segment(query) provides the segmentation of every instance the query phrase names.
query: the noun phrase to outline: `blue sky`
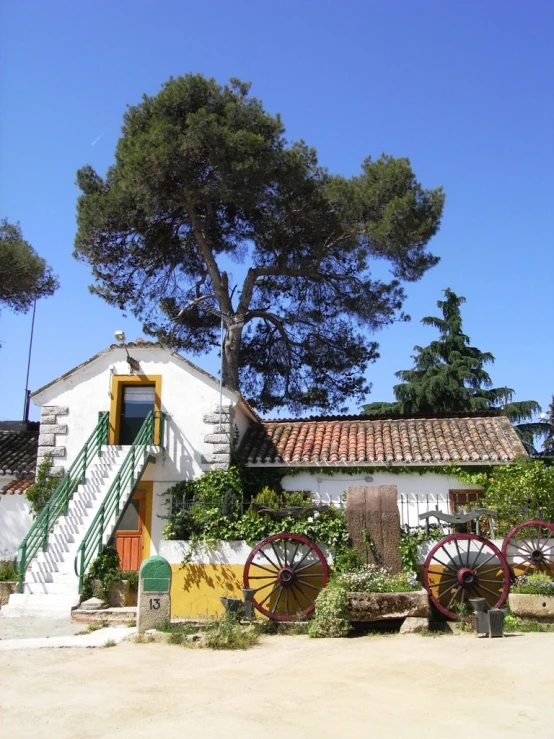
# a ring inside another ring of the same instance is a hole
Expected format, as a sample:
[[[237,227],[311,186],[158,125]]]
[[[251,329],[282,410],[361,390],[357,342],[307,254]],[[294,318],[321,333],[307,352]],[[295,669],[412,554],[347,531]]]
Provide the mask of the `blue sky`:
[[[518,399],[536,398],[546,408],[554,391],[554,341],[552,337],[554,198],[554,6],[549,0],[419,1],[410,0],[329,2],[319,0],[170,2],[42,0],[0,1],[0,216],[21,223],[25,236],[61,277],[62,290],[38,304],[30,384],[34,390],[113,342],[113,331],[122,327],[130,340],[142,334],[141,325],[88,293],[89,268],[71,258],[75,231],[76,169],[88,163],[103,174],[112,161],[125,106],[139,101],[143,93],[155,94],[168,77],[196,71],[224,82],[232,75],[249,81],[268,109],[282,114],[290,139],[303,138],[318,149],[320,161],[335,173],[355,174],[366,155],[408,156],[424,187],[443,185],[448,196],[441,230],[431,245],[442,261],[418,283],[407,286],[410,324],[398,324],[379,334],[381,357],[369,370],[373,400],[391,400],[395,370],[410,368],[413,344],[427,344],[436,334],[418,323],[422,316],[436,313],[435,303],[446,286],[467,297],[464,325],[474,344],[497,357],[491,372],[495,384],[515,387]],[[0,315],[0,377],[4,390],[0,419],[21,418],[31,315]],[[216,373],[216,357],[190,357],[198,364]]]

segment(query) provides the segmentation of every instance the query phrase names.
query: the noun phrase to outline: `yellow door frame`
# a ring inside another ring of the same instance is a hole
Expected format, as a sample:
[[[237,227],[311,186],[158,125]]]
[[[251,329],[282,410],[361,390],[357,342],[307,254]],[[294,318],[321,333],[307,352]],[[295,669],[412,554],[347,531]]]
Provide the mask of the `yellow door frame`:
[[[154,410],[158,412],[161,411],[161,401],[162,379],[162,375],[112,375],[111,395],[109,425],[109,436],[108,443],[112,445],[119,442],[121,407],[124,387],[132,385],[154,385],[155,391]],[[159,423],[160,425],[159,413],[157,413],[154,430],[154,442],[159,443]]]
[[[151,548],[151,534],[153,503],[153,481],[140,481],[136,487],[135,491],[145,492],[144,514],[142,536],[142,561],[150,556]]]

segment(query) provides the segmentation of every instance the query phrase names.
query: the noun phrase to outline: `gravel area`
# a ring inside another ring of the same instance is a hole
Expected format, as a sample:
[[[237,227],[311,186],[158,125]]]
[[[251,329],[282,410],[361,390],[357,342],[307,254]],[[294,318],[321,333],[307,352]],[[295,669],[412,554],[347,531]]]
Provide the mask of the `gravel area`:
[[[554,652],[554,634],[531,633],[490,640],[463,634],[431,638],[418,635],[368,636],[338,640],[312,640],[304,636],[264,637],[261,645],[245,652],[217,652],[174,645],[125,642],[111,649],[48,649],[0,653],[0,735],[6,739],[41,737],[138,739],[149,737],[220,739],[228,735],[253,736],[257,739],[296,738],[384,739],[448,737],[454,739],[472,737],[554,739],[554,710],[551,656]],[[24,710],[13,709],[24,700]]]

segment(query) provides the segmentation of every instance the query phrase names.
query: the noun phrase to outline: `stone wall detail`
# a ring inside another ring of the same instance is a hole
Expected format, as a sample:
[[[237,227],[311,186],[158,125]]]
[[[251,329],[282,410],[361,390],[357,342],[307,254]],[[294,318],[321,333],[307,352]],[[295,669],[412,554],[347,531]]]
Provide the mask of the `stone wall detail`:
[[[203,462],[209,465],[211,470],[228,470],[231,459],[231,447],[233,436],[233,423],[232,408],[229,406],[223,406],[221,410],[221,428],[220,425],[220,410],[218,405],[212,413],[204,415],[203,422],[209,427],[209,431],[204,438],[204,442],[212,446],[212,452],[202,459]]]
[[[63,436],[67,435],[67,425],[63,423],[64,418],[69,412],[67,407],[53,406],[42,406],[41,411],[40,427],[39,434],[37,456],[37,467],[46,458],[50,458],[51,462],[50,474],[63,474],[66,470],[61,462],[66,456],[66,448],[63,444]]]

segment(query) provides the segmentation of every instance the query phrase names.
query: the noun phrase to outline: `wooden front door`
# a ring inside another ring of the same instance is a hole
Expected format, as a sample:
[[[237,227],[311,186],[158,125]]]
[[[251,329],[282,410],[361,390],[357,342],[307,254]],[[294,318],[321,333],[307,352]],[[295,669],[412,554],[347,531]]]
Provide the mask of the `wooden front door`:
[[[143,554],[143,536],[146,495],[144,491],[139,490],[134,493],[125,510],[114,534],[115,544],[120,560],[120,568],[124,571],[138,571],[142,562]]]

